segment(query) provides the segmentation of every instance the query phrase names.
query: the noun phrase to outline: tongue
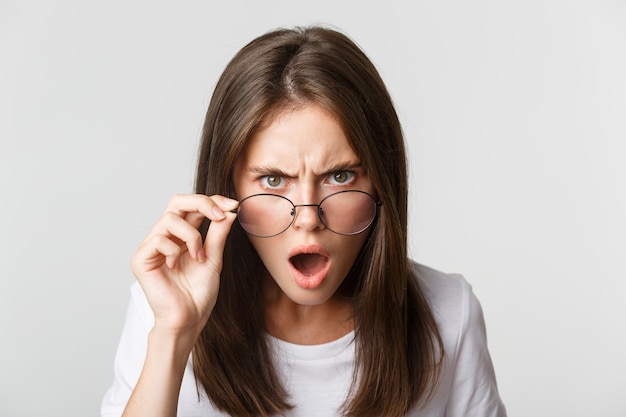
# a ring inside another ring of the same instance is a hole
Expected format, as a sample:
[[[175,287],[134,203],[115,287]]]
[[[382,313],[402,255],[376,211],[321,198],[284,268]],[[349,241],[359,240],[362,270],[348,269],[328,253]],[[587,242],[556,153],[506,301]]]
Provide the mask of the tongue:
[[[291,261],[295,268],[300,271],[303,275],[309,276],[313,275],[321,271],[324,267],[326,258],[324,256],[317,254],[300,254],[293,257]]]

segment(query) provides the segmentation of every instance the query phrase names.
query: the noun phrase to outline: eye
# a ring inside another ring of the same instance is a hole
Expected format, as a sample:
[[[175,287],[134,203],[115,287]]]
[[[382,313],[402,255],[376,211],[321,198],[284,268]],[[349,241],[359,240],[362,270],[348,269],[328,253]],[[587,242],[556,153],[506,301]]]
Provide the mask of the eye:
[[[261,178],[264,186],[271,188],[275,188],[280,186],[283,182],[282,178],[280,176],[274,175],[268,175]]]
[[[341,185],[348,183],[353,181],[355,174],[354,172],[345,170],[340,170],[342,171],[337,171],[330,175],[330,182],[334,184]]]

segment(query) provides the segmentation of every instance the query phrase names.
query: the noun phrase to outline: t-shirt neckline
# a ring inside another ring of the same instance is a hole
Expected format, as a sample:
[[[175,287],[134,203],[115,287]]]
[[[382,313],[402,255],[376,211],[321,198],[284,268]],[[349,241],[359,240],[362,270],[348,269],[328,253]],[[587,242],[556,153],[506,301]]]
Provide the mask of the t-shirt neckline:
[[[297,359],[310,360],[316,360],[332,358],[338,356],[347,350],[354,343],[355,331],[351,331],[335,340],[326,343],[310,345],[304,345],[288,342],[268,334],[267,336],[276,353],[280,356]]]

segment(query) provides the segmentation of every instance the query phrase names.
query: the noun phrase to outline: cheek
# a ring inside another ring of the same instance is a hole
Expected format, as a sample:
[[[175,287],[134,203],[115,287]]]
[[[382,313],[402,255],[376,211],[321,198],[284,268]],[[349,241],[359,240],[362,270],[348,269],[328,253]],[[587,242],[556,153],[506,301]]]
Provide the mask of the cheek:
[[[343,236],[339,236],[339,241],[333,246],[337,249],[331,252],[333,254],[335,263],[334,264],[336,272],[340,274],[345,278],[352,267],[366,239],[367,235],[368,234],[364,233],[363,234],[349,237]]]
[[[271,272],[271,270],[277,267],[282,263],[286,264],[285,256],[282,256],[281,253],[287,253],[286,250],[282,251],[279,237],[268,238],[266,239],[249,236],[250,241],[266,268]]]

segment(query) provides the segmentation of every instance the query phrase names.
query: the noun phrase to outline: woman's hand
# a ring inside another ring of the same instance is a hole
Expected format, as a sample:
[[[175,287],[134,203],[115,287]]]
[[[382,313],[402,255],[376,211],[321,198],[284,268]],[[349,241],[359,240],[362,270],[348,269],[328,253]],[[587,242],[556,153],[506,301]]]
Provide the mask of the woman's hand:
[[[177,195],[172,198],[163,214],[153,227],[132,258],[131,267],[143,290],[153,311],[155,319],[154,330],[167,333],[174,337],[186,334],[193,338],[197,336],[206,323],[216,302],[223,260],[223,251],[226,239],[236,215],[228,212],[238,206],[236,201],[217,195],[209,197],[204,195]],[[205,217],[211,220],[204,245],[198,228]]]

